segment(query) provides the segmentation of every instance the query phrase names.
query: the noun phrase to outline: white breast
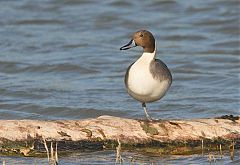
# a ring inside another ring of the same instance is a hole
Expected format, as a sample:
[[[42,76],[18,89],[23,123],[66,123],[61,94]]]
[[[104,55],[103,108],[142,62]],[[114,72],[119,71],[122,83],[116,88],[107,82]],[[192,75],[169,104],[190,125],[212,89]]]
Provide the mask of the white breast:
[[[160,82],[159,80],[154,79],[151,73],[149,67],[151,62],[154,58],[155,56],[155,52],[153,53],[143,53],[143,54],[131,67],[129,71],[128,84],[128,93],[133,97],[138,100],[142,102],[150,102],[158,100],[162,97],[164,96],[170,85],[169,81],[164,81]]]

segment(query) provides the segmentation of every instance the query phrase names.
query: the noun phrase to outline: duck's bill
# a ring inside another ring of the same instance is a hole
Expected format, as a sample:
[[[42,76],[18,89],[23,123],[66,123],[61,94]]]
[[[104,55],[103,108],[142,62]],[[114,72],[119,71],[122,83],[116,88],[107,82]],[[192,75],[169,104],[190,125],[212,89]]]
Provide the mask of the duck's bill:
[[[134,41],[133,38],[129,43],[121,47],[120,50],[126,50],[137,46]]]

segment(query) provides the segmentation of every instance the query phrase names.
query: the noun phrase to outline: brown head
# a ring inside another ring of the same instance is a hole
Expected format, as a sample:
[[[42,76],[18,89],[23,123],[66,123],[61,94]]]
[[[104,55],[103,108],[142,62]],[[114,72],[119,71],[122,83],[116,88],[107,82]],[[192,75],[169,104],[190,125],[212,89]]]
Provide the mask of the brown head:
[[[144,52],[153,53],[155,49],[155,40],[151,32],[150,32],[146,30],[141,30],[136,32],[135,32],[132,37],[132,40],[127,44],[120,48],[120,50],[126,50],[134,47],[139,46],[143,47],[144,51]]]

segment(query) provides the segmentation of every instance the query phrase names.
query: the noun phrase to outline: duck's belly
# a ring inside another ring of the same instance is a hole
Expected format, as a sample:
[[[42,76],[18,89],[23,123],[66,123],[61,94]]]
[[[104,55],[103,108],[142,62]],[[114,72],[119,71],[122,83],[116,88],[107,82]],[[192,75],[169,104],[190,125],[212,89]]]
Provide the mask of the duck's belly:
[[[128,79],[127,83],[126,87],[127,85],[128,92],[132,97],[141,102],[152,102],[158,100],[164,96],[170,86],[170,82],[167,80],[160,81],[155,79],[154,79],[148,68],[134,68],[134,65],[129,71]]]

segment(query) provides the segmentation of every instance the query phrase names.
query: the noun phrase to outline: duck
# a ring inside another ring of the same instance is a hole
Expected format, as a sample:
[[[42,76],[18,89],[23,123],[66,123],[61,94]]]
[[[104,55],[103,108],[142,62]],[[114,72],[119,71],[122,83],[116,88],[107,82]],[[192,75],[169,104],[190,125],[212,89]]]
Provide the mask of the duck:
[[[128,94],[133,98],[141,103],[146,116],[147,120],[151,121],[153,120],[148,113],[146,104],[160,100],[168,91],[172,83],[172,76],[170,71],[165,63],[159,59],[156,58],[157,51],[155,38],[151,32],[146,30],[139,30],[134,33],[131,38],[130,42],[120,48],[120,50],[127,50],[139,46],[143,48],[143,52],[141,56],[127,68],[124,80],[126,89]]]

